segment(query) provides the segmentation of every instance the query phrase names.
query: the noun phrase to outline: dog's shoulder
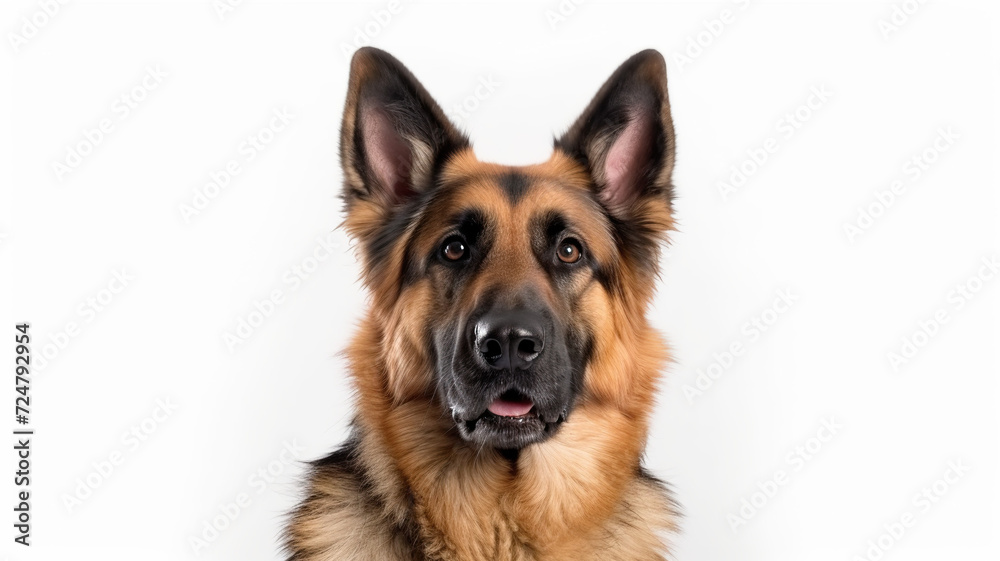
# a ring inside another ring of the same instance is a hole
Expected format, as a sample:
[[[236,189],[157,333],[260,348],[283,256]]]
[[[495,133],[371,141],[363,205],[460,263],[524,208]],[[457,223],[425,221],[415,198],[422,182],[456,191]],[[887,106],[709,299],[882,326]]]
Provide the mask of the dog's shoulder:
[[[376,491],[375,484],[360,460],[357,440],[351,439],[339,449],[327,456],[312,463],[307,477],[306,496],[292,513],[285,540],[290,561],[331,561],[347,559],[357,560],[416,561],[422,559],[416,555],[412,531],[399,525]]]

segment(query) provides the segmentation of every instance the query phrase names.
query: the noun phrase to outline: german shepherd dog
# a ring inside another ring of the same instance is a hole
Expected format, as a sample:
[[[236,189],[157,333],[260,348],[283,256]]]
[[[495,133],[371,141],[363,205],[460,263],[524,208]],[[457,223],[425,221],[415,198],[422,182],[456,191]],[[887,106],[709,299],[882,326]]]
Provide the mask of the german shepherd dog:
[[[663,56],[651,49],[632,56],[614,72],[544,163],[515,167],[477,161],[470,144],[411,73],[396,58],[376,48],[363,48],[353,56],[340,140],[346,230],[356,242],[370,299],[368,309],[346,351],[357,404],[350,437],[340,449],[311,465],[304,500],[291,514],[284,541],[291,561],[510,561],[663,560],[678,517],[668,489],[641,466],[658,379],[668,357],[667,347],[645,317],[657,278],[660,249],[673,225],[671,176],[674,160],[674,139]]]

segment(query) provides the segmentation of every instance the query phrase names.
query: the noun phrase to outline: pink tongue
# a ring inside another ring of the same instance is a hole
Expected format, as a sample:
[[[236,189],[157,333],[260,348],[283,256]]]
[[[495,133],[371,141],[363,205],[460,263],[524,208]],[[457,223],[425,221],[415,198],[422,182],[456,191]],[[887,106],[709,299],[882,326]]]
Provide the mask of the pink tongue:
[[[528,414],[534,405],[531,401],[521,402],[514,402],[501,399],[496,399],[487,409],[495,415],[506,417],[520,417]]]

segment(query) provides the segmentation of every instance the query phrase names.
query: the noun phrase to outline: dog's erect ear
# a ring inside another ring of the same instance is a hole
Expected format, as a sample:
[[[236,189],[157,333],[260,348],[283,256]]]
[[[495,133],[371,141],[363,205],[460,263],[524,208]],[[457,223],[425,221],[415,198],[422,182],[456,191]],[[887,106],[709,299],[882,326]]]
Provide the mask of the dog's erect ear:
[[[624,220],[631,218],[637,203],[649,197],[662,197],[669,203],[671,196],[671,176],[674,160],[674,135],[667,92],[666,67],[662,54],[654,50],[645,50],[634,55],[621,65],[604,84],[586,109],[565,135],[556,140],[555,146],[585,165],[592,175],[599,199],[614,217]]]
[[[360,197],[390,208],[431,187],[435,168],[454,152],[469,145],[468,141],[447,119],[441,109],[417,80],[397,59],[382,50],[366,47],[357,51],[352,58],[349,85],[341,132],[340,153],[345,179],[343,197],[348,207]]]

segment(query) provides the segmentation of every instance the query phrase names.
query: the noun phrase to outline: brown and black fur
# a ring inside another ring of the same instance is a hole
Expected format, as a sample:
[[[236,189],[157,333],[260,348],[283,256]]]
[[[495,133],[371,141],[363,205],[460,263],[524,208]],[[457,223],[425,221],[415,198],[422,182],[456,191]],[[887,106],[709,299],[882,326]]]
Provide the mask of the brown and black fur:
[[[340,144],[347,231],[357,242],[371,304],[346,352],[357,401],[351,437],[339,450],[312,465],[304,501],[293,511],[285,536],[290,561],[386,560],[511,561],[663,560],[668,554],[666,541],[678,518],[666,487],[641,467],[658,379],[668,357],[666,345],[645,318],[654,290],[660,247],[673,226],[671,202],[674,143],[663,56],[651,49],[632,56],[612,75],[544,163],[517,168],[478,161],[464,135],[454,127],[418,81],[392,55],[364,47],[353,58]],[[497,309],[521,311],[531,308],[545,342],[526,347],[524,368],[484,369],[484,348],[470,344],[469,324]],[[538,411],[526,419],[474,414],[503,391],[530,397]],[[442,243],[457,236],[467,251],[459,261],[442,258]],[[555,255],[574,243],[583,256],[568,264]]]

